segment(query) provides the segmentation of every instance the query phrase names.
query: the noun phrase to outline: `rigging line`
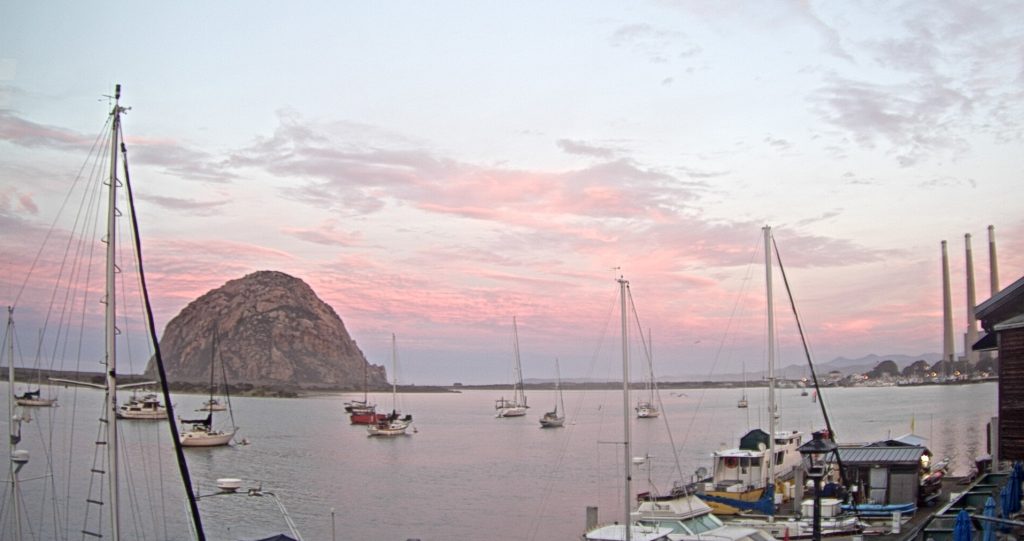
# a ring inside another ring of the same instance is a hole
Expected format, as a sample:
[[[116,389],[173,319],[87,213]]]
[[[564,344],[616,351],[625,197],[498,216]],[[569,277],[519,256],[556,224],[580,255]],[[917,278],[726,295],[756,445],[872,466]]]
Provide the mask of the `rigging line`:
[[[750,256],[746,268],[746,272],[741,283],[740,291],[737,295],[724,330],[719,338],[712,364],[707,373],[709,380],[714,373],[721,359],[726,346],[727,339],[731,336],[733,324],[741,307],[741,302],[747,295],[747,289],[752,280],[752,275],[754,271],[754,262],[758,257],[763,235],[758,234],[753,247],[750,251]],[[692,415],[684,433],[684,444],[694,429],[697,416]],[[696,409],[701,410],[707,397],[708,389],[701,389],[698,395]],[[749,410],[746,415],[749,429]]]
[[[96,219],[90,220],[100,200],[102,182],[95,182],[100,165],[99,154],[96,149],[98,145],[107,146],[107,136],[105,135],[96,142],[82,168],[91,163],[92,170],[87,178],[90,182],[85,182],[78,210],[68,235],[57,277],[54,282],[51,298],[47,308],[42,327],[44,335],[49,327],[50,319],[57,301],[57,296],[63,289],[64,297],[58,322],[58,334],[55,340],[55,346],[60,343],[60,331],[68,329],[64,326],[64,318],[69,312],[77,295],[72,285],[81,271],[80,256],[86,238],[95,238]],[[54,368],[57,356],[55,349],[50,360],[50,370]],[[92,224],[92,230],[88,232],[90,236],[75,234],[80,231],[85,234],[88,224]],[[67,200],[74,192],[74,184],[67,194]],[[40,248],[40,256],[45,248],[48,239]],[[81,170],[75,180],[76,186],[82,174]],[[63,214],[63,206],[58,214]],[[67,285],[63,286],[65,280],[67,280]]]
[[[225,399],[226,405],[228,410],[232,428],[236,430],[235,419],[233,415],[233,409],[231,405],[230,395],[228,382],[226,376],[226,369],[223,356],[217,347],[216,354],[220,360],[222,376],[222,380],[224,387]],[[212,388],[212,381],[211,383],[211,390]],[[211,403],[212,401],[212,395],[211,397]],[[218,344],[219,346],[219,339]]]
[[[80,169],[59,208],[57,213],[46,234],[40,248],[37,252],[23,281],[12,303],[13,306],[17,306],[19,301],[27,286],[39,260],[51,235],[56,229],[56,224],[69,200],[71,195],[74,191],[74,187],[82,178],[81,174],[85,167],[89,162],[88,158]],[[105,132],[111,120],[109,117],[103,128],[94,140],[88,155],[90,156],[95,152],[99,145],[101,140],[105,139]]]
[[[814,385],[814,389],[818,396],[818,401],[830,439],[835,443],[835,434],[826,407],[824,398],[820,390],[819,383],[811,356],[808,344],[798,312],[781,259],[777,244],[773,235],[772,240],[781,275],[785,286],[792,311],[794,315],[812,380]],[[838,448],[834,454],[843,486],[849,486],[849,481],[839,453]],[[861,517],[856,502],[853,502],[853,509],[858,521]]]
[[[130,221],[134,233],[135,251],[145,307],[145,315],[154,350],[154,357],[165,402],[169,426],[172,436],[179,469],[187,496],[197,541],[205,541],[205,536],[197,501],[188,468],[187,462],[182,448],[173,410],[173,406],[158,338],[151,304],[145,279],[141,242],[129,172],[127,151],[119,126],[120,146],[123,158],[123,167],[125,178],[125,191],[127,195]]]
[[[650,375],[653,392],[666,429],[673,455],[676,473],[682,478],[683,474],[678,450],[675,443],[674,436],[671,430],[664,404],[659,392],[653,370],[653,344],[649,344],[643,334],[638,312],[636,308],[634,299],[631,293],[631,288],[628,283],[626,287],[630,304],[645,353],[647,357],[648,371]],[[647,467],[652,468],[651,463]]]

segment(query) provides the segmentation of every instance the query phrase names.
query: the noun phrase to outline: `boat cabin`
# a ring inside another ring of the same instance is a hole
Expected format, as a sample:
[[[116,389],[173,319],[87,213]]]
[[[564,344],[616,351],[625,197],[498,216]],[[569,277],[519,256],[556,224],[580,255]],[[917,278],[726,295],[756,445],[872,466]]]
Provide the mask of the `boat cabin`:
[[[889,440],[866,445],[850,446],[840,446],[836,451],[845,471],[849,493],[862,512],[870,506],[900,506],[911,505],[902,510],[911,512],[916,508],[920,495],[922,476],[927,473],[931,452],[923,446],[910,445],[894,440]],[[888,507],[879,507],[891,515]]]
[[[713,482],[715,486],[733,485],[738,490],[753,486],[763,486],[769,467],[766,459],[769,455],[770,441],[768,433],[760,429],[753,429],[740,438],[739,448],[720,450],[713,454],[714,461]],[[776,475],[781,476],[801,465],[801,456],[797,449],[802,442],[803,433],[796,431],[777,431],[775,436],[776,466]]]

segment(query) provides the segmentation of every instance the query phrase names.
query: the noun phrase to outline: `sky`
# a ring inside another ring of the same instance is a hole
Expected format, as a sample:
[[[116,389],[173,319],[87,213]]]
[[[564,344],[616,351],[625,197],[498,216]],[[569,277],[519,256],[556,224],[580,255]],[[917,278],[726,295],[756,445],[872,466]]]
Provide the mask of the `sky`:
[[[257,270],[279,270],[304,280],[335,310],[371,363],[389,365],[391,332],[398,336],[403,383],[505,383],[510,374],[512,319],[516,318],[524,377],[552,378],[557,357],[563,378],[606,376],[596,359],[618,355],[618,278],[628,279],[640,326],[651,337],[655,375],[709,374],[757,370],[765,357],[762,226],[771,225],[816,362],[875,354],[917,355],[942,350],[941,241],[948,240],[957,347],[967,326],[964,235],[973,234],[977,300],[990,297],[987,227],[995,226],[1002,288],[1024,275],[1024,159],[1024,1],[967,2],[498,1],[372,2],[21,2],[0,0],[0,294],[9,306],[35,257],[32,245],[51,222],[108,113],[114,84],[123,85],[124,125],[153,301],[159,329],[195,297]],[[776,305],[787,302],[776,278]],[[779,364],[803,362],[787,351]]]

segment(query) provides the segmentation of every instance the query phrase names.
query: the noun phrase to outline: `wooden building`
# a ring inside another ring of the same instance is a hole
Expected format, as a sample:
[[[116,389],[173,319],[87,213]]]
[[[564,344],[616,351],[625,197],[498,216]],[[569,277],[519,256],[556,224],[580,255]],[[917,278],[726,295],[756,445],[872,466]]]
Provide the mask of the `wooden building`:
[[[983,350],[995,349],[998,353],[998,447],[996,454],[999,460],[1024,460],[1024,276],[976,307],[976,315],[987,334],[975,344],[974,349]]]
[[[930,450],[922,446],[898,444],[888,442],[880,442],[875,444],[856,446],[840,446],[837,451],[855,502],[859,504],[871,503],[884,505],[912,503],[916,505],[919,498],[920,479],[923,466],[922,457],[931,456]]]

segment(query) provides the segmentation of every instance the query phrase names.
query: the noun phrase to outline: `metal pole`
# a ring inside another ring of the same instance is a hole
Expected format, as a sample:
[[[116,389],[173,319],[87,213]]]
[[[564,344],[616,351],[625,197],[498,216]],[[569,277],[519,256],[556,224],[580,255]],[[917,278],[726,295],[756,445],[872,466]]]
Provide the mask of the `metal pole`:
[[[631,541],[631,510],[632,504],[631,493],[631,462],[630,425],[631,419],[629,413],[630,400],[629,395],[629,374],[628,339],[626,291],[629,282],[620,277],[618,281],[620,285],[621,309],[621,329],[623,364],[623,399],[624,407],[623,411],[624,427],[624,455],[625,477],[624,481],[625,515],[624,519],[625,533],[624,537],[625,541]]]
[[[814,475],[814,488],[815,492],[813,502],[813,518],[812,541],[821,541],[821,486],[822,476],[818,475]]]

